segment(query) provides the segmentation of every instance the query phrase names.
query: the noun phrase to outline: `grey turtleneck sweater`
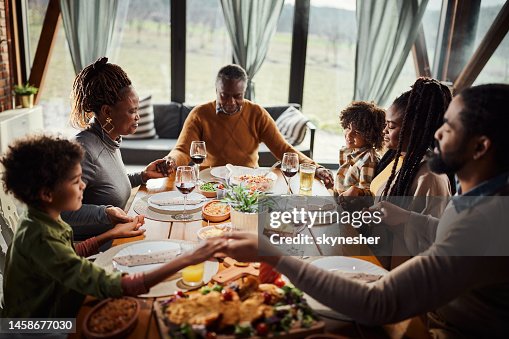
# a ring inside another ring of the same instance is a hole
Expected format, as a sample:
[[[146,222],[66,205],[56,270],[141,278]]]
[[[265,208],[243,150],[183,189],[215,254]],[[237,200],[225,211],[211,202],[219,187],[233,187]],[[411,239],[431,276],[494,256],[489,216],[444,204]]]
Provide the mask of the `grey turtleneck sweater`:
[[[102,129],[100,125],[96,120],[92,119],[90,127],[76,135],[76,140],[81,144],[85,151],[85,155],[81,164],[83,173],[82,178],[86,185],[84,192],[82,207],[76,211],[62,213],[62,218],[73,227],[76,241],[99,234],[111,228],[112,226],[105,212],[106,206],[113,206],[124,208],[130,196],[131,189],[142,184],[141,173],[127,174],[119,150],[121,140],[117,141],[112,140]]]

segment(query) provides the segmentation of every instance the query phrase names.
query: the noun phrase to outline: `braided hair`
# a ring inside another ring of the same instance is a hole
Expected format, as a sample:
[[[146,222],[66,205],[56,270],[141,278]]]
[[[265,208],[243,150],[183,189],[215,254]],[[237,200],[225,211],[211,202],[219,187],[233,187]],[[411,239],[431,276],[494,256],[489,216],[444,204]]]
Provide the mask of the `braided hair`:
[[[397,149],[389,154],[383,161],[390,161],[395,160],[391,173],[382,195],[385,196],[404,196],[408,195],[413,181],[420,167],[421,162],[428,149],[433,145],[435,132],[439,128],[443,121],[444,114],[452,98],[450,91],[447,86],[434,79],[421,77],[417,79],[413,85],[411,90],[404,93],[394,101],[393,105],[396,110],[402,112],[402,121]],[[402,165],[398,173],[397,166],[402,152],[406,152]],[[407,141],[406,149],[403,149],[404,142]]]
[[[131,81],[119,65],[108,63],[108,57],[101,57],[92,64],[84,68],[75,78],[71,95],[71,108],[70,121],[74,128],[82,129],[87,127],[92,116],[99,113],[103,105],[113,105],[122,100],[123,90],[131,85]]]

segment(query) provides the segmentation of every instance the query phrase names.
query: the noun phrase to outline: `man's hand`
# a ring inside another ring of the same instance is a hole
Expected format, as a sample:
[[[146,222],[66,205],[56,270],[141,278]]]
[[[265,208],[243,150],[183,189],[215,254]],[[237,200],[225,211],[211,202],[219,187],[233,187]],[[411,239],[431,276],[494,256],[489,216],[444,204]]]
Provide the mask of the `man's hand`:
[[[157,164],[155,165],[156,167],[156,171],[164,176],[168,176],[174,172],[175,172],[177,166],[176,165],[176,160],[169,156],[167,156],[162,159],[159,159],[163,161],[156,160]]]
[[[145,229],[140,229],[140,227],[144,225],[144,215],[140,215],[133,218],[133,221],[125,223],[119,223],[112,229],[107,232],[110,238],[111,239],[131,237],[142,235],[145,231]]]
[[[320,180],[322,180],[326,188],[329,189],[333,188],[334,184],[334,179],[331,171],[323,167],[321,167],[316,170],[316,174],[315,176]]]
[[[132,222],[133,218],[127,215],[125,211],[118,207],[107,207],[105,211],[111,224],[115,224]]]
[[[411,212],[400,207],[390,203],[386,201],[382,201],[369,208],[370,212],[376,211],[380,211],[382,214],[382,220],[386,225],[393,226],[401,225],[407,223],[410,217]]]
[[[271,244],[266,237],[259,237],[255,234],[235,232],[224,235],[228,240],[228,244],[225,253],[238,261],[245,262],[253,262],[264,261],[275,267],[281,257],[281,252],[276,247]],[[261,252],[264,256],[260,256]],[[260,244],[258,241],[260,238]]]

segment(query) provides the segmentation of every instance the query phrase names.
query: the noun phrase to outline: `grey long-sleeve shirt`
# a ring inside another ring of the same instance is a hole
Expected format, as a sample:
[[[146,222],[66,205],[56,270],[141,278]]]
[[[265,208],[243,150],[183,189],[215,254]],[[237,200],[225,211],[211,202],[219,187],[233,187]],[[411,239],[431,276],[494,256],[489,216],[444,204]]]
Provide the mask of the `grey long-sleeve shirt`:
[[[93,119],[89,128],[77,134],[76,139],[85,150],[85,155],[81,164],[83,173],[82,178],[86,185],[83,197],[83,205],[78,211],[62,213],[62,218],[73,227],[76,235],[82,235],[92,236],[103,232],[112,227],[105,211],[108,205],[124,208],[130,196],[132,187],[139,186],[142,182],[141,173],[127,174],[119,150],[121,140],[117,141],[112,140],[102,129],[98,122]]]
[[[430,311],[434,312],[433,319],[439,319],[447,326],[439,326],[441,330],[453,331],[467,337],[505,338],[509,319],[509,249],[507,245],[509,230],[506,217],[509,212],[509,197],[492,197],[485,203],[459,211],[450,204],[437,225],[424,215],[422,220],[429,222],[430,232],[436,234],[434,242],[426,251],[404,263],[373,284],[364,284],[336,275],[290,257],[283,257],[275,268],[287,277],[298,287],[322,303],[363,323],[378,324],[395,322]]]

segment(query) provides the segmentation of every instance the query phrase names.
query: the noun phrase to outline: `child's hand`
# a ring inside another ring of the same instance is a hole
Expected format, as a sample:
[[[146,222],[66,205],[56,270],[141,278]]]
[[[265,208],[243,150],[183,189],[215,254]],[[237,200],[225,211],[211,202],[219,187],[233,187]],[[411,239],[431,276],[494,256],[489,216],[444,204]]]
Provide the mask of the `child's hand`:
[[[222,252],[226,249],[227,245],[227,240],[224,238],[210,238],[205,241],[192,251],[187,253],[188,254],[184,254],[189,257],[190,265],[198,264],[212,257],[216,252]]]
[[[364,196],[364,191],[358,187],[352,186],[350,188],[341,194],[340,195],[344,196],[355,197],[360,196]]]
[[[131,237],[142,235],[145,231],[145,229],[140,229],[141,226],[144,225],[144,215],[139,215],[135,217],[134,216],[133,221],[130,222],[117,224],[114,228],[110,230],[112,239],[118,238]]]
[[[114,207],[112,206],[106,208],[105,212],[108,217],[109,221],[110,219],[111,224],[115,224],[132,222],[133,218],[127,215],[127,213],[122,209],[118,207]]]

